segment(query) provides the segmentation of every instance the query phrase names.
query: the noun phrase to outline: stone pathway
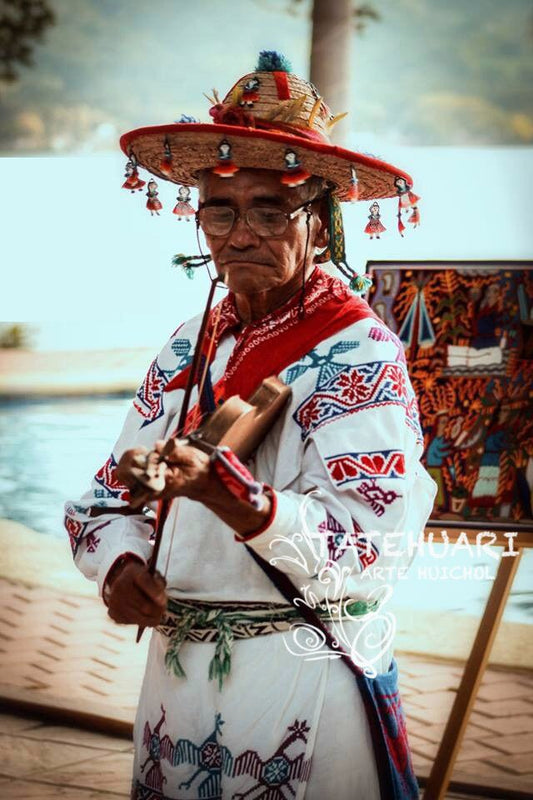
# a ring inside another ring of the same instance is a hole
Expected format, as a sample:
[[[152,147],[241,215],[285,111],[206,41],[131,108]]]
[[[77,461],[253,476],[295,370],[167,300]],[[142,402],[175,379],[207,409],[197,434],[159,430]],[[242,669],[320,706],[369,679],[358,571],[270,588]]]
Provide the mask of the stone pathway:
[[[43,724],[42,720],[6,714],[0,714],[0,746],[2,754],[0,773],[0,797],[4,800],[51,800],[57,798],[68,800],[108,800],[129,797],[133,755],[132,744],[123,738],[103,735],[68,726]]]
[[[128,739],[99,735],[95,730],[116,732],[127,738],[131,729],[148,643],[147,635],[135,646],[133,628],[117,626],[109,619],[100,600],[0,580],[0,701],[16,716],[1,716],[0,738],[6,755],[0,763],[0,798],[87,798],[128,796],[132,751]],[[453,781],[483,783],[501,791],[502,799],[517,790],[533,796],[533,672],[489,668],[486,673],[454,772]],[[401,686],[416,771],[420,779],[428,776],[462,671],[461,663],[399,653]],[[56,718],[75,725],[74,729],[19,716],[22,709],[46,719]]]

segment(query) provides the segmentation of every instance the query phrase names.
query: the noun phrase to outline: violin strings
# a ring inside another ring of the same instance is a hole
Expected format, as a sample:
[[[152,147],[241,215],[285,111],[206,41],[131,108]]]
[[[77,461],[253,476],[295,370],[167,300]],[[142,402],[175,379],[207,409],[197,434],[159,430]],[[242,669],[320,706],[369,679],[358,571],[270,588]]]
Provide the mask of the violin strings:
[[[163,576],[166,579],[168,572],[169,565],[172,548],[179,512],[180,497],[178,496],[175,500],[175,507],[176,511],[175,516],[175,522],[172,529],[170,540],[167,553]]]

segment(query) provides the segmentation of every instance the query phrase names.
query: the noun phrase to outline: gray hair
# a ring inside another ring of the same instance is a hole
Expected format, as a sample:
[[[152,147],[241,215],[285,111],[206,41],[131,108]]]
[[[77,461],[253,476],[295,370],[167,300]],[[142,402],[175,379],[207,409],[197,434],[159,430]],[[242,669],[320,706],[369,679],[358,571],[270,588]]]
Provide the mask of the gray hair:
[[[313,175],[303,184],[293,188],[294,195],[301,203],[305,203],[307,201],[312,201],[324,195],[331,185],[327,180],[321,177]]]

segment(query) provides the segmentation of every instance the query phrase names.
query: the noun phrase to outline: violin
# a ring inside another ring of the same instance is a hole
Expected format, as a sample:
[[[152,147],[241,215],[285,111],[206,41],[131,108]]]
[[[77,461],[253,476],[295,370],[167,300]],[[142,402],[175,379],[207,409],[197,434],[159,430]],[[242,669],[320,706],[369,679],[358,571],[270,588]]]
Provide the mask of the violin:
[[[229,448],[242,463],[248,460],[272,427],[291,396],[291,389],[275,376],[270,376],[264,380],[247,401],[236,395],[229,398],[215,411],[206,420],[198,429],[184,437],[176,438],[172,436],[170,441],[195,447],[211,455],[219,448]],[[130,481],[126,481],[130,487],[130,508],[135,509],[141,508],[156,495],[161,494],[165,487],[165,447],[161,453],[154,450],[146,454],[137,456],[129,470]]]
[[[224,448],[230,449],[242,461],[247,461],[271,428],[291,396],[292,390],[274,375],[263,380],[258,388],[246,402],[236,394],[227,399],[197,430],[183,438],[173,437],[169,439],[193,446],[210,453],[222,453]],[[135,508],[141,507],[156,493],[163,492],[165,485],[165,447],[162,452],[152,451],[145,455],[137,457],[136,462],[130,468],[130,473],[135,482],[130,490],[130,507]],[[155,574],[164,524],[168,515],[171,500],[163,500],[160,507],[153,550],[148,567],[150,574]],[[139,626],[136,641],[139,642],[144,629]],[[250,486],[252,492],[260,490],[260,484]]]

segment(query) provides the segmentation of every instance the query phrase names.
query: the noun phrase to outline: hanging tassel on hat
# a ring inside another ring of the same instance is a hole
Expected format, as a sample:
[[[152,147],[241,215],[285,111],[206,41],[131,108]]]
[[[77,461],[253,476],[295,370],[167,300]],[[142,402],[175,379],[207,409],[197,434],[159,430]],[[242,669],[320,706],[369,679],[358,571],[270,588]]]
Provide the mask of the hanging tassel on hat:
[[[293,188],[302,185],[311,177],[311,173],[304,169],[296,154],[293,150],[287,149],[284,156],[285,164],[285,173],[281,179],[281,183],[286,186]]]
[[[176,200],[178,201],[174,207],[173,212],[179,221],[184,219],[188,221],[192,219],[196,212],[190,203],[191,195],[189,187],[184,186],[180,186]]]
[[[134,156],[132,155],[127,162],[125,168],[125,175],[126,181],[122,184],[122,188],[130,190],[133,194],[136,191],[141,191],[147,182],[139,178],[137,166]]]
[[[401,209],[399,208],[397,213],[398,225],[398,230],[401,236],[403,237],[403,233],[405,229],[405,225],[403,223],[401,216]]]
[[[408,223],[412,223],[414,228],[419,226],[420,222],[420,215],[418,207],[415,205],[412,210],[412,214],[411,215],[408,219]]]
[[[328,197],[329,223],[329,244],[326,252],[321,255],[317,260],[321,261],[330,260],[348,280],[350,289],[355,293],[361,295],[365,293],[372,285],[372,280],[368,277],[364,275],[360,275],[346,263],[345,240],[342,213],[339,201],[333,194],[329,193]]]
[[[369,235],[371,240],[375,237],[379,239],[381,233],[387,230],[381,222],[380,207],[377,202],[373,202],[369,208],[370,214],[368,218],[369,221],[365,227],[364,232]]]
[[[351,170],[350,187],[347,194],[346,199],[351,202],[355,202],[359,200],[359,189],[358,182],[355,170],[352,166]]]
[[[159,167],[160,171],[167,177],[172,177],[172,155],[170,145],[168,141],[169,140],[165,140],[164,147],[164,156],[160,162]]]
[[[148,183],[146,195],[148,198],[146,205],[146,207],[150,212],[153,217],[154,214],[158,215],[163,206],[162,205],[158,198],[157,183],[152,178]]]
[[[187,256],[180,253],[172,257],[172,266],[177,267],[181,267],[189,279],[194,278],[194,270],[209,263],[212,260],[211,256],[199,256],[201,255],[193,256]]]
[[[405,227],[402,220],[402,210],[406,213],[412,209],[412,213],[407,221],[417,227],[420,223],[420,216],[417,204],[420,199],[420,197],[411,191],[412,188],[403,177],[397,176],[394,181],[398,196],[398,210],[397,214],[398,222],[398,230],[402,238]]]
[[[212,172],[222,178],[231,178],[240,169],[234,163],[232,159],[232,150],[231,145],[227,139],[223,139],[218,146],[218,163],[216,167],[212,168]]]

